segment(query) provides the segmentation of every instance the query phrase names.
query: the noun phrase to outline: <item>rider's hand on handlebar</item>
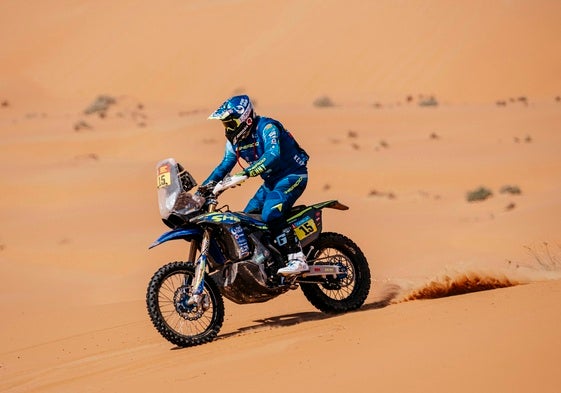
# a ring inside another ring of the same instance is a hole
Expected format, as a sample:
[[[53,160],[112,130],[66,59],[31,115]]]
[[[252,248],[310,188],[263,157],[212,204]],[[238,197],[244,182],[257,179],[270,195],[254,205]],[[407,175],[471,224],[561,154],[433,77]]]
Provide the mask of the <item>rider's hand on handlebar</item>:
[[[216,181],[210,181],[198,187],[196,193],[204,197],[209,195],[213,190],[217,183]]]
[[[246,173],[245,171],[240,171],[242,172],[239,172],[230,177],[230,181],[233,183],[237,183],[232,187],[236,187],[239,186],[249,177]]]

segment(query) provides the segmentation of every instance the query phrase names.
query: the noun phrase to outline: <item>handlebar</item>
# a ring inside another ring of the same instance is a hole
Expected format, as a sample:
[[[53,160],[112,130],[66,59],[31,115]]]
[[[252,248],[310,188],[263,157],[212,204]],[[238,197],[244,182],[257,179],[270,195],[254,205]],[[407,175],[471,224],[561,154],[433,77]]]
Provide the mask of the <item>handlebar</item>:
[[[222,192],[229,188],[235,187],[236,186],[242,183],[249,178],[245,175],[234,175],[232,176],[228,176],[226,177],[221,181],[217,183],[212,192],[215,196],[217,196]]]

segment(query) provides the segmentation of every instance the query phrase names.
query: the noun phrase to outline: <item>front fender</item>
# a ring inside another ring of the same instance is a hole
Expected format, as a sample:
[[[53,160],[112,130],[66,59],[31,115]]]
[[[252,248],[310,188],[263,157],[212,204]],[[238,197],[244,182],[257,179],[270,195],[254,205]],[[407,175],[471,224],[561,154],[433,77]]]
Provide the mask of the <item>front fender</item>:
[[[149,246],[149,249],[153,248],[163,243],[171,240],[182,239],[188,241],[190,241],[194,239],[199,240],[202,238],[202,229],[195,227],[188,228],[177,228],[163,234]]]
[[[153,248],[167,241],[180,239],[188,241],[196,240],[201,242],[203,233],[202,229],[198,227],[191,227],[187,228],[183,227],[184,228],[177,228],[163,234],[149,246],[149,249]],[[215,240],[211,238],[209,249],[209,255],[216,264],[223,265],[226,261],[224,256],[220,248]]]

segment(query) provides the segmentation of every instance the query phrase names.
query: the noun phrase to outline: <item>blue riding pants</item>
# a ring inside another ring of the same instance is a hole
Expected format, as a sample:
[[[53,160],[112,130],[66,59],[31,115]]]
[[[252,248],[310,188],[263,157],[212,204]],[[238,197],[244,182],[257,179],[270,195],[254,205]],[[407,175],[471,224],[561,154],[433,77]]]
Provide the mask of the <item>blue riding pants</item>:
[[[303,169],[301,174],[291,174],[282,178],[271,188],[264,184],[259,188],[254,196],[248,203],[243,212],[250,213],[260,212],[263,221],[268,224],[275,224],[287,218],[286,216],[296,201],[303,193],[307,185],[308,177],[307,170]]]

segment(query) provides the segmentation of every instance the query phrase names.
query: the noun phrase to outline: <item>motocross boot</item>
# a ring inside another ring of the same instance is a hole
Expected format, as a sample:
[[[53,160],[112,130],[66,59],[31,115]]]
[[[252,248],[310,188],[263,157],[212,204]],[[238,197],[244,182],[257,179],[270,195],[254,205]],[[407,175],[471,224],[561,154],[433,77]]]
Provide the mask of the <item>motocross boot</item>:
[[[302,250],[300,242],[296,235],[291,227],[289,227],[284,229],[281,235],[277,236],[276,240],[278,245],[283,249],[283,253],[287,256],[287,263],[286,267],[280,268],[276,273],[283,276],[290,276],[300,274],[309,271],[309,267],[306,262],[306,258]]]

